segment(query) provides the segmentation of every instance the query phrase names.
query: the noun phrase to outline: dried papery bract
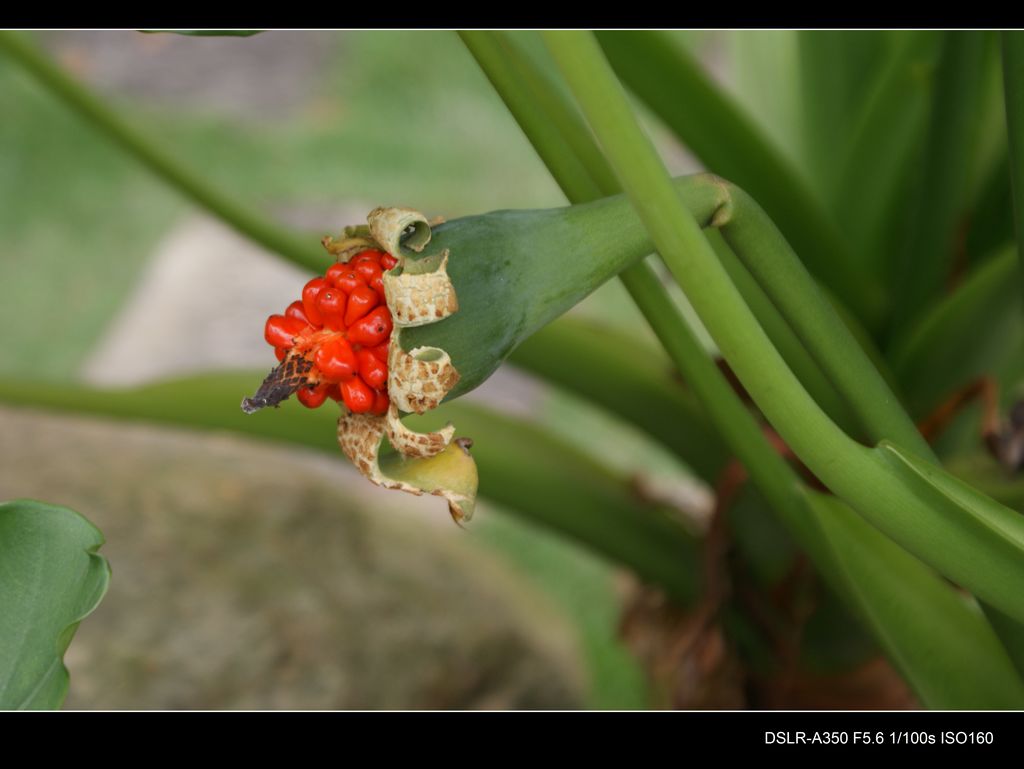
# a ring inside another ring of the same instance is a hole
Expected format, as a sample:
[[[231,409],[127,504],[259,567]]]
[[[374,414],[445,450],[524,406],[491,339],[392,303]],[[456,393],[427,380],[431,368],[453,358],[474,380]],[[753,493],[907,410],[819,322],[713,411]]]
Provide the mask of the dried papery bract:
[[[420,347],[408,352],[401,348],[401,329],[438,322],[459,310],[454,286],[447,274],[448,250],[418,259],[406,258],[405,248],[421,253],[430,241],[430,228],[424,215],[407,208],[377,208],[368,215],[368,228],[373,241],[398,259],[398,264],[383,276],[386,299],[395,324],[389,343],[388,368],[388,393],[392,403],[383,418],[345,414],[339,421],[339,444],[364,475],[378,485],[417,494],[430,493],[447,498],[452,516],[458,522],[471,518],[477,487],[477,470],[468,450],[470,440],[453,442],[456,428],[450,424],[438,431],[419,434],[402,424],[399,412],[422,414],[437,407],[460,378],[447,352],[437,347]],[[387,437],[394,453],[382,455],[383,437]]]
[[[447,498],[452,516],[458,522],[471,518],[477,487],[477,470],[469,451],[470,439],[454,440],[455,427],[450,424],[438,431],[419,434],[402,423],[401,412],[421,414],[436,408],[461,378],[446,350],[423,345],[407,352],[401,346],[401,329],[437,323],[458,311],[458,300],[447,270],[449,250],[415,259],[409,252],[422,253],[431,239],[430,225],[421,213],[405,208],[377,208],[368,215],[368,224],[346,227],[340,239],[324,238],[323,246],[339,260],[322,279],[314,278],[304,290],[305,312],[293,311],[312,326],[293,337],[284,331],[303,324],[283,318],[267,332],[268,342],[288,346],[281,365],[274,370],[254,397],[242,402],[247,413],[278,403],[296,391],[304,404],[314,408],[322,404],[333,386],[343,398],[343,412],[338,423],[338,444],[365,477],[378,485],[415,494],[429,493]],[[389,335],[384,345],[358,336],[387,328]],[[380,388],[387,387],[378,391],[371,406],[359,389],[365,384]],[[351,362],[333,348],[355,341]],[[385,304],[366,315],[359,302],[375,307],[374,289]],[[312,331],[319,320],[328,325],[337,320],[332,330]],[[299,371],[295,361],[305,361],[304,355],[316,361]],[[328,378],[335,369],[345,380],[336,385]],[[327,296],[336,285],[345,296]],[[369,332],[357,324],[370,322]],[[350,365],[360,365],[356,377]]]

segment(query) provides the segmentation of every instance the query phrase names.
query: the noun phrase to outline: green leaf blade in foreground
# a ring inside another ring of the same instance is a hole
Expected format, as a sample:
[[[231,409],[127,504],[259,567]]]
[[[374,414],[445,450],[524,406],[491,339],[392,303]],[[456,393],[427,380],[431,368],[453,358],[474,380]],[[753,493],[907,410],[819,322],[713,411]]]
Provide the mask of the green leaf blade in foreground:
[[[0,504],[0,709],[56,709],[66,697],[69,677],[62,658],[80,621],[93,611],[106,592],[110,574],[109,564],[96,551],[104,542],[102,534],[82,516],[67,508],[29,500],[18,500]]]
[[[833,553],[835,566],[842,576],[840,588],[870,626],[892,660],[926,706],[936,709],[1019,709],[1024,707],[1024,687],[1000,641],[970,600],[957,594],[935,573],[871,526],[864,525],[856,513],[838,498],[808,490],[806,500]]]

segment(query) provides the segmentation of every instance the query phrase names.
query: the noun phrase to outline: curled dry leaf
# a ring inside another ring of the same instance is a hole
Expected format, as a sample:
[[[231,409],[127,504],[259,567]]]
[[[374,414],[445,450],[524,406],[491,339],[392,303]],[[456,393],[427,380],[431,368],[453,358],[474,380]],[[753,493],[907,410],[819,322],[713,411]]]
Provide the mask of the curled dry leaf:
[[[418,495],[426,493],[445,498],[448,502],[450,514],[457,523],[471,519],[474,508],[478,482],[476,466],[469,452],[472,442],[468,437],[449,441],[442,451],[431,456],[419,456],[407,457],[398,451],[382,452],[381,447],[387,428],[384,418],[371,415],[344,413],[338,421],[338,441],[343,451],[366,478],[377,485]]]
[[[396,257],[398,264],[383,275],[386,301],[395,325],[388,344],[388,393],[391,403],[385,415],[343,413],[338,424],[339,445],[365,476],[377,485],[416,494],[429,493],[447,498],[452,516],[458,522],[471,518],[477,486],[477,470],[468,450],[472,442],[465,439],[453,443],[455,427],[450,424],[438,431],[419,434],[401,423],[400,412],[421,414],[437,407],[460,378],[447,352],[437,347],[420,347],[407,352],[401,346],[401,329],[437,322],[459,310],[455,289],[447,273],[448,251],[414,260],[405,257],[405,248],[421,253],[430,241],[430,225],[421,213],[406,208],[377,208],[368,215],[368,228],[347,228],[343,240],[324,242],[327,249],[346,260],[365,248],[379,248]],[[384,451],[385,436],[392,451]]]

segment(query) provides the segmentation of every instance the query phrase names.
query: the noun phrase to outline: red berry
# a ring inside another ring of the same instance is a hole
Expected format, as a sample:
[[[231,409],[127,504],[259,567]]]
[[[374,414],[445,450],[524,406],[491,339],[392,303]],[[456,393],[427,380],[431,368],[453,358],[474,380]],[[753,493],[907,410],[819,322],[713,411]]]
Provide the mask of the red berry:
[[[364,348],[356,352],[359,373],[361,377],[371,388],[379,389],[385,386],[387,382],[388,372],[386,364],[382,362],[374,355],[370,349]]]
[[[392,320],[387,306],[380,306],[353,324],[348,329],[348,338],[350,342],[368,347],[377,346],[388,339],[392,330]]]
[[[354,265],[354,270],[364,281],[369,286],[374,287],[374,282],[382,279],[382,270],[380,265],[373,261],[367,260]]]
[[[337,262],[327,269],[325,273],[325,280],[332,285],[337,286],[337,281],[342,274],[351,269],[346,263]]]
[[[366,283],[353,269],[349,268],[336,280],[336,286],[341,290],[348,294],[358,287]]]
[[[268,343],[276,347],[291,348],[294,344],[294,337],[309,327],[306,323],[298,319],[275,314],[269,317],[265,325],[265,338]]]
[[[345,328],[344,320],[347,298],[343,292],[335,288],[327,287],[318,294],[317,301],[317,307],[323,319],[323,325],[332,330],[341,331]]]
[[[353,377],[340,383],[340,388],[345,405],[354,413],[364,413],[370,410],[374,404],[374,392],[359,377]]]
[[[368,263],[375,263],[379,265],[382,252],[374,250],[369,250],[359,253],[347,263],[354,268],[357,264]]]
[[[379,304],[379,298],[376,292],[367,286],[361,285],[354,289],[349,296],[346,310],[344,320],[346,326],[350,326],[356,321],[368,313]]]
[[[324,278],[317,277],[309,281],[304,287],[302,293],[302,299],[303,307],[311,324],[316,327],[321,327],[323,324],[323,320],[317,307],[317,299],[318,295],[323,288],[328,285]]]
[[[296,392],[299,401],[305,406],[309,408],[318,408],[326,400],[329,388],[331,387],[330,383],[325,382],[313,387],[300,387]]]
[[[324,277],[311,278],[303,287],[301,300],[290,303],[283,315],[272,315],[265,324],[265,339],[274,347],[277,361],[285,361],[292,348],[314,367],[308,371],[309,382],[295,391],[299,401],[311,408],[319,407],[328,397],[343,402],[354,413],[385,414],[389,406],[387,390],[389,339],[394,325],[384,294],[383,273],[399,264],[396,258],[377,249],[366,249],[348,262],[330,265]]]
[[[304,309],[303,301],[293,301],[288,307],[285,312],[285,316],[295,318],[309,325],[313,325],[310,321]]]
[[[372,414],[381,415],[387,412],[390,404],[389,398],[386,391],[381,390],[374,392],[374,400],[373,405],[370,410]]]
[[[358,367],[358,362],[356,356],[348,342],[339,335],[326,340],[316,352],[315,363],[323,376],[330,380],[336,381],[352,377]]]

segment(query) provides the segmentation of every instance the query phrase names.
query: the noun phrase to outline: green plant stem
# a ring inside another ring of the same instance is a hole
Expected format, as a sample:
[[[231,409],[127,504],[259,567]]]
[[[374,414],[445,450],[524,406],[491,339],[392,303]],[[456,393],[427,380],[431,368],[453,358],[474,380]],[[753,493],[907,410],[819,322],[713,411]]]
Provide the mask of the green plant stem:
[[[1024,31],[1006,31],[1001,33],[1003,76],[1005,95],[1005,106],[1010,162],[1010,174],[1013,197],[1014,218],[1020,264],[1019,274],[1024,280]]]
[[[728,228],[718,229],[713,227],[704,230],[705,235],[732,281],[786,362],[790,366],[818,404],[847,432],[855,434],[861,431],[861,424],[845,400],[838,392],[780,311],[723,236]]]
[[[886,443],[873,451],[854,442],[832,423],[787,367],[728,278],[692,216],[684,209],[654,148],[637,123],[625,95],[592,35],[569,32],[546,32],[549,46],[617,175],[649,231],[659,251],[746,389],[785,441],[824,484],[885,533],[998,608],[1019,620],[1024,619],[1024,574],[1020,568],[1020,524],[1007,511],[984,502],[986,512],[999,519],[981,523],[963,507],[983,505],[980,498],[927,463],[922,464]],[[989,561],[980,563],[963,555],[985,553]],[[933,505],[942,503],[943,509],[937,514]]]
[[[618,77],[662,119],[702,161],[708,170],[736,182],[762,203],[822,283],[851,306],[867,325],[874,327],[881,318],[883,296],[880,286],[867,283],[863,274],[856,269],[854,256],[828,212],[823,208],[798,169],[793,166],[743,110],[716,87],[693,59],[662,31],[612,31],[595,33]]]
[[[848,402],[874,442],[888,437],[924,456],[932,456],[931,451],[901,407],[895,395],[772,222],[751,197],[733,185],[726,185],[730,201],[713,221],[781,313],[831,383]],[[532,102],[524,89],[520,90],[517,74],[530,71],[523,57],[497,34],[469,33],[474,44],[470,51],[480,52],[480,62],[503,96],[508,93],[510,108],[544,160],[565,152],[566,146],[589,160],[579,163],[585,170],[596,166],[595,179],[575,165],[571,174],[563,171],[564,161],[551,170],[572,202],[581,202],[599,191],[607,195],[619,191],[603,157],[597,164],[591,158],[601,157],[580,117],[540,81],[541,75],[535,72],[526,82],[547,96]],[[756,286],[748,282],[740,287],[745,301],[763,310],[757,318],[768,326],[773,343],[778,344],[785,358],[831,416],[848,425],[847,410],[837,403],[832,390],[800,349]],[[621,275],[626,287],[639,271],[627,270]],[[561,137],[549,143],[550,126],[558,127]],[[638,304],[650,323],[651,312]]]
[[[748,194],[734,185],[728,184],[730,203],[714,221],[735,252],[754,275],[833,385],[844,397],[861,421],[873,443],[888,438],[909,448],[919,455],[937,461],[930,447],[921,435],[889,386],[769,217]]]
[[[0,51],[19,63],[53,94],[79,115],[194,202],[209,210],[242,234],[301,265],[319,272],[329,261],[327,254],[315,243],[271,222],[266,215],[238,203],[229,195],[217,188],[120,116],[89,90],[79,84],[43,53],[22,33],[0,31]]]
[[[579,115],[544,76],[503,33],[461,33],[527,135],[571,201],[577,203],[621,191],[610,168]],[[850,426],[850,411],[772,304],[773,300],[791,310],[789,322],[807,333],[813,344],[822,338],[818,327],[823,311],[829,315],[824,322],[835,332],[835,314],[827,303],[819,302],[815,310],[804,310],[787,287],[785,282],[806,273],[793,255],[779,279],[773,274],[779,267],[780,259],[758,259],[757,277],[776,290],[770,301],[741,265],[724,255],[730,274],[739,279],[738,288],[796,373],[827,412],[845,426]],[[845,336],[838,348],[827,348],[821,355],[835,377],[858,372],[865,378],[875,375],[875,370],[841,321],[839,325]],[[883,420],[899,423],[901,411],[893,413],[868,402],[867,397],[889,389],[875,382],[866,394],[859,386],[846,387],[868,415],[865,421],[868,426]],[[731,218],[714,224],[745,244],[748,230]],[[627,287],[639,268],[624,271],[620,276]],[[581,162],[570,166],[563,158],[575,152]],[[754,246],[746,251],[759,257],[763,249]],[[650,323],[650,313],[639,305]],[[738,204],[749,208],[744,198]],[[775,234],[774,226],[765,235]],[[756,219],[759,209],[750,214]]]
[[[692,215],[679,204],[678,196],[650,141],[641,131],[626,97],[592,36],[581,33],[545,32],[549,47],[581,106],[620,181],[664,259],[719,346],[758,404],[778,429],[784,423],[800,445],[810,448],[816,437],[831,457],[844,452],[854,443],[834,427],[788,369],[731,282]],[[783,419],[772,419],[772,411]]]
[[[730,390],[723,376],[704,351],[653,271],[643,263],[623,271],[619,276],[684,378],[710,413],[712,420],[749,471],[769,503],[783,516],[793,509],[792,493],[797,480],[794,472],[768,444],[753,418]],[[573,153],[587,134],[578,115],[558,99],[533,100],[521,83],[520,74],[527,70],[523,60],[499,33],[464,33],[463,38],[543,159],[569,148]],[[587,165],[552,164],[551,171],[571,202],[581,202],[618,191],[609,187],[615,182],[602,157],[596,164],[598,177],[603,178],[604,186],[590,176]],[[813,536],[802,521],[793,521],[804,546],[813,546],[807,538]],[[549,139],[551,125],[560,127],[559,136],[554,140]],[[530,81],[536,90],[542,76],[535,72]],[[564,139],[566,133],[577,138],[572,143]],[[588,155],[601,157],[599,152],[589,151]]]
[[[753,482],[772,496],[770,503],[834,588],[846,595],[853,606],[857,607],[928,705],[935,707],[964,707],[968,702],[984,706],[1014,707],[1021,699],[989,627],[966,609],[935,573],[887,541],[853,513],[840,520],[829,514],[830,527],[813,507],[804,508],[787,494],[786,483],[799,487],[787,471],[785,480],[771,477],[776,457],[750,460],[750,453],[772,453],[749,416],[739,405],[717,371],[701,365],[702,351],[695,346],[686,330],[673,328],[674,307],[664,305],[664,292],[643,273],[631,278],[631,293],[640,306],[646,307],[666,349],[675,350],[674,359],[710,412],[713,421],[754,471]],[[888,601],[857,585],[866,574],[892,573],[895,568],[907,583],[906,589],[919,606],[916,622],[886,622]],[[960,669],[963,647],[989,649],[992,670],[978,671],[977,677],[963,689],[950,688],[948,671]],[[529,130],[531,117],[542,124],[566,120],[565,110],[535,114],[527,97],[516,102],[524,108],[508,105],[540,152],[543,139]],[[881,539],[890,547],[883,558],[872,558],[870,550],[851,551],[847,543],[865,538],[872,542]],[[507,57],[481,63],[494,81],[493,69],[508,65]],[[571,199],[571,184],[554,173]],[[821,532],[836,533],[834,541],[821,538]],[[733,275],[745,269],[736,263]],[[511,79],[510,88],[523,87]],[[585,179],[577,185],[585,188]]]

